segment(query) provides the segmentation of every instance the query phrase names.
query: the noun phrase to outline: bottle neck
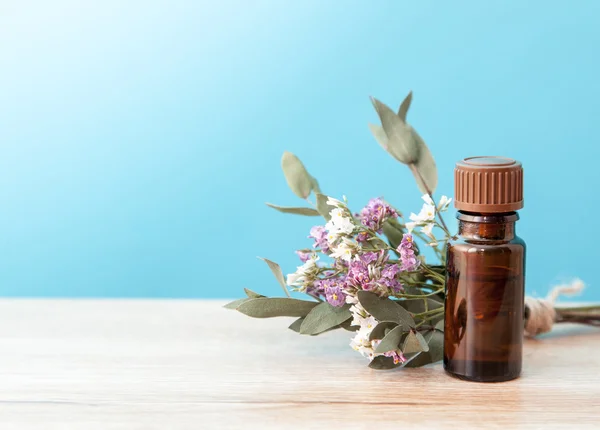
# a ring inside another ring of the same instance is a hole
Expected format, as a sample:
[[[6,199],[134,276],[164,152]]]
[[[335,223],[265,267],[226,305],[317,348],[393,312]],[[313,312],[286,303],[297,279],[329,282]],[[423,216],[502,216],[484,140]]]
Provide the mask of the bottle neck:
[[[459,211],[456,216],[459,221],[459,229],[458,233],[462,238],[467,239],[485,241],[509,241],[515,238],[516,234],[515,227],[516,222],[519,218],[517,212],[483,214],[485,213],[476,213]]]

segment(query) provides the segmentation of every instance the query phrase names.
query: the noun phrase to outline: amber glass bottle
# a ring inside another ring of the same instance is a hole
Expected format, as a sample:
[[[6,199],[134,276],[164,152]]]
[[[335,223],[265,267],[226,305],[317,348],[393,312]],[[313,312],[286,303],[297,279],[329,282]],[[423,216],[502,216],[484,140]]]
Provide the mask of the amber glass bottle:
[[[472,157],[457,163],[455,171],[455,205],[459,211],[457,215],[459,222],[458,240],[449,243],[447,257],[444,351],[444,367],[447,372],[462,379],[483,382],[497,382],[510,380],[519,377],[522,366],[525,260],[525,243],[515,234],[515,224],[519,217],[515,211],[523,207],[523,171],[520,163],[510,159],[498,157]]]

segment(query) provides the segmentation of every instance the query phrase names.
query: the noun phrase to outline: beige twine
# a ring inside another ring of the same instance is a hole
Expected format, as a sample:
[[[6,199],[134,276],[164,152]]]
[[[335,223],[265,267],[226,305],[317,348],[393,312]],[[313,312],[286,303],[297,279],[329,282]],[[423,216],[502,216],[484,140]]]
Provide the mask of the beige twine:
[[[529,309],[529,317],[526,323],[525,330],[525,335],[531,337],[550,331],[556,319],[556,313],[554,306],[556,299],[562,295],[574,295],[580,292],[585,288],[585,284],[579,279],[575,279],[569,284],[558,285],[552,289],[546,298],[534,298],[529,296],[525,298],[525,304]]]

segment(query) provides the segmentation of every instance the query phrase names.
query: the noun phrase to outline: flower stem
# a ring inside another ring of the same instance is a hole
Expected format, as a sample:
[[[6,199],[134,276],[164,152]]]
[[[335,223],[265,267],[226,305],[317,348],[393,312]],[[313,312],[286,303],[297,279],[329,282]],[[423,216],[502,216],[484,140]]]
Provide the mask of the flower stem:
[[[444,290],[443,288],[436,290],[433,292],[421,295],[414,295],[406,294],[398,293],[400,294],[396,294],[393,296],[397,298],[410,299],[420,299],[429,297],[434,296],[438,294]]]
[[[417,314],[413,314],[413,317],[424,318],[438,315],[444,313],[444,308],[442,307],[438,308],[424,312]]]

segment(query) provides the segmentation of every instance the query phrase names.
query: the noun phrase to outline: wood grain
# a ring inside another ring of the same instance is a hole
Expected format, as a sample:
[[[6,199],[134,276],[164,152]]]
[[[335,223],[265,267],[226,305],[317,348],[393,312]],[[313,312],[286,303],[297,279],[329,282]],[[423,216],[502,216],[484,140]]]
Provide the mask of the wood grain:
[[[499,384],[475,384],[449,378],[437,364],[426,368],[382,372],[368,369],[364,360],[348,347],[349,332],[333,332],[317,337],[300,336],[286,329],[288,319],[256,320],[219,307],[225,302],[207,301],[121,300],[0,300],[0,430],[11,429],[282,429],[331,429],[336,426],[351,429],[462,428],[544,429],[553,428],[600,428],[600,329],[564,325],[548,336],[526,343],[524,376],[518,380]]]

